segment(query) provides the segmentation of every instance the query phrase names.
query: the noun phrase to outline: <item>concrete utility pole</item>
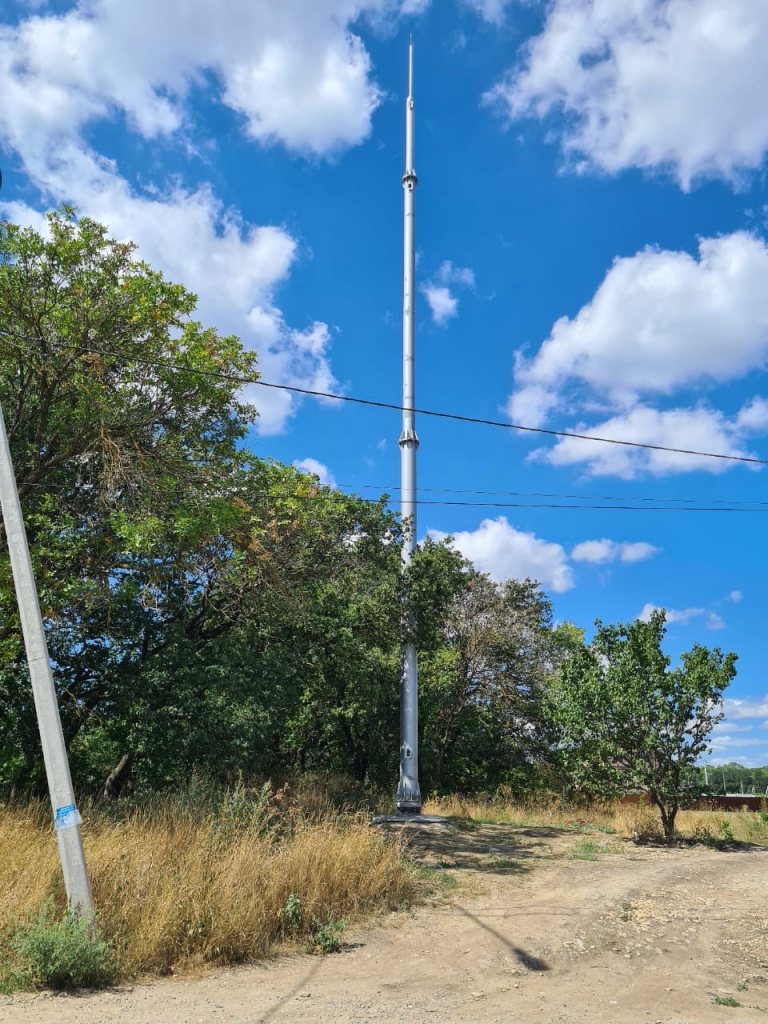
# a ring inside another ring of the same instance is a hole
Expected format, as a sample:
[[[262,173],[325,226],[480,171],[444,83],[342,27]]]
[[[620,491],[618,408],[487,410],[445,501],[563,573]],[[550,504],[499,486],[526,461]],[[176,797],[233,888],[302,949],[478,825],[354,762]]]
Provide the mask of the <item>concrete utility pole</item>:
[[[418,181],[414,168],[413,40],[409,45],[409,88],[406,106],[406,148],[405,171],[402,181],[404,192],[404,290],[403,313],[403,421],[399,443],[401,454],[401,515],[407,529],[403,550],[404,568],[411,563],[416,543],[416,461],[419,442],[415,429],[415,350],[414,335],[415,273],[415,192]],[[417,651],[415,644],[407,641],[401,649],[400,760],[400,774],[396,802],[398,813],[418,814],[421,809],[418,763],[418,674]],[[406,606],[406,620],[411,623],[412,610]]]
[[[90,884],[80,830],[81,817],[76,808],[66,749],[37,592],[3,415],[0,407],[0,501],[23,631],[51,801],[54,812],[54,821],[69,907],[78,915],[93,916],[94,911]]]

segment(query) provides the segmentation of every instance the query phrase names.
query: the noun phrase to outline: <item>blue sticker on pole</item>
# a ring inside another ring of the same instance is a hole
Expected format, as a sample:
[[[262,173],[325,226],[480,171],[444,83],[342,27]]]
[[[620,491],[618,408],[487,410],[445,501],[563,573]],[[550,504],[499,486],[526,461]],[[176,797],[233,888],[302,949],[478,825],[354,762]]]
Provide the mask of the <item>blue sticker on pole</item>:
[[[71,804],[57,809],[55,813],[54,827],[56,831],[82,824],[82,818],[75,805]]]

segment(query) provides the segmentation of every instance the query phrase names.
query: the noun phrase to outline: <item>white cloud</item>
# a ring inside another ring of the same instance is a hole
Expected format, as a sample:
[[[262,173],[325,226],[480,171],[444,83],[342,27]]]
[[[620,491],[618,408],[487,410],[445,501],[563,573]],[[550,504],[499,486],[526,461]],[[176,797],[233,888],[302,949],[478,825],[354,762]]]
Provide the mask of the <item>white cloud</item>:
[[[302,472],[318,477],[321,486],[326,486],[334,489],[338,486],[333,474],[326,465],[312,458],[306,458],[302,460],[295,460],[292,465]]]
[[[704,617],[706,630],[717,631],[727,627],[721,617],[716,613],[701,607],[693,607],[685,609],[666,609],[666,622],[670,624],[688,625],[693,619]],[[641,622],[649,622],[652,612],[660,610],[659,606],[647,602],[637,617]]]
[[[582,542],[576,545],[571,552],[571,559],[578,562],[587,562],[593,564],[604,564],[615,561],[630,563],[646,560],[659,553],[660,549],[646,542],[618,542],[604,538],[599,540],[590,540]]]
[[[326,324],[318,321],[303,331],[289,329],[279,320],[275,325],[272,339],[258,349],[260,371],[265,380],[315,391],[333,393],[341,390],[332,372],[329,359],[330,333]],[[288,392],[263,388],[257,385],[249,389],[249,398],[259,410],[258,431],[262,436],[278,434],[284,430],[286,418],[294,414],[302,400],[300,396]],[[318,398],[318,402],[329,407],[338,408],[341,404],[331,399]]]
[[[441,265],[436,275],[436,280],[444,284],[448,285],[452,284],[472,289],[475,284],[475,280],[474,271],[470,268],[458,267],[450,261],[444,261]]]
[[[458,315],[458,299],[451,290],[451,286],[473,289],[475,284],[474,271],[470,268],[458,267],[450,261],[444,261],[432,279],[425,282],[420,286],[420,290],[427,300],[434,322],[441,327]]]
[[[435,323],[442,326],[458,315],[458,299],[452,295],[448,287],[430,284],[423,284],[420,289],[425,296]]]
[[[768,748],[763,754],[753,755],[731,754],[731,756],[716,757],[712,758],[712,765],[717,766],[726,765],[735,761],[745,768],[753,768],[762,767],[768,764]]]
[[[476,12],[483,20],[496,25],[500,25],[504,20],[506,14],[506,10],[514,0],[462,0],[463,4]]]
[[[586,164],[614,174],[628,167],[669,168],[685,189],[696,176],[717,176],[733,180],[741,171],[760,167],[768,146],[768,109],[763,100],[768,88],[768,5],[755,0],[553,0],[543,32],[527,44],[522,62],[486,96],[510,118],[543,117],[560,110],[564,116],[560,129],[564,151]]]
[[[743,597],[742,592],[738,590],[734,590],[724,599],[734,603],[740,603]]]
[[[288,329],[274,303],[274,290],[287,276],[295,257],[296,242],[284,229],[272,226],[256,227],[244,224],[233,211],[226,211],[205,185],[192,192],[175,188],[164,194],[137,195],[111,167],[91,155],[70,148],[61,155],[72,172],[69,196],[87,214],[108,225],[115,237],[132,239],[138,243],[140,257],[199,295],[198,316],[224,333],[238,333],[246,347],[259,350],[258,370],[264,380],[316,390],[332,391],[337,389],[328,358],[330,335],[326,324],[315,323],[304,331]],[[254,386],[247,389],[247,396],[259,410],[258,433],[269,436],[284,431],[286,419],[295,413],[301,400],[289,393]],[[19,222],[38,225],[39,214],[16,203],[13,212]]]
[[[713,751],[721,751],[736,747],[759,746],[764,746],[766,742],[764,738],[753,739],[745,738],[742,735],[718,734],[712,736],[711,744]]]
[[[577,433],[638,443],[742,457],[753,457],[753,453],[744,446],[738,418],[729,419],[720,412],[704,407],[670,409],[662,411],[641,405],[629,412],[592,425],[579,424],[574,428]],[[615,476],[630,480],[644,473],[656,476],[694,471],[722,474],[735,465],[727,460],[702,457],[561,437],[551,449],[536,449],[529,457],[556,466],[584,465],[590,476]]]
[[[225,208],[205,183],[187,188],[177,181],[153,183],[140,191],[121,175],[115,163],[94,152],[84,135],[93,125],[123,117],[129,131],[150,139],[163,135],[191,148],[194,144],[187,106],[188,91],[205,80],[220,100],[241,114],[244,133],[262,143],[280,143],[291,149],[324,157],[363,140],[370,132],[370,117],[380,98],[363,45],[350,29],[359,17],[390,19],[423,11],[429,0],[284,0],[280,3],[222,0],[213,19],[201,0],[189,0],[183,8],[141,0],[128,5],[114,0],[94,0],[60,15],[42,13],[0,28],[0,144],[15,152],[31,184],[51,203],[72,202],[84,213],[107,224],[112,235],[137,241],[140,256],[199,295],[199,318],[241,338],[247,347],[258,349],[261,377],[275,382],[320,390],[337,390],[328,356],[331,335],[321,322],[300,331],[285,323],[274,296],[296,259],[296,241],[283,226],[245,224],[237,211]],[[288,394],[257,387],[248,390],[260,413],[258,428],[262,434],[279,433],[301,400]],[[40,212],[17,202],[0,206],[11,219],[41,227]]]
[[[747,767],[761,767],[768,764],[768,749],[765,738],[756,738],[743,735],[745,729],[725,720],[713,729],[711,740],[711,748],[714,754],[711,760],[711,764],[717,766],[727,764],[735,761]],[[716,774],[710,778],[710,783],[714,788],[719,784]],[[762,748],[759,752],[754,748]],[[722,786],[722,777],[719,782]]]
[[[725,732],[730,733],[743,733],[752,732],[753,726],[749,725],[738,725],[728,721],[722,720],[713,727],[713,735],[718,735]]]
[[[453,534],[453,546],[474,563],[479,570],[487,573],[497,580],[531,578],[539,581],[544,587],[560,594],[574,587],[573,571],[568,564],[568,556],[562,546],[556,543],[544,541],[532,533],[517,530],[502,516],[495,520],[484,520],[475,531],[464,531]],[[448,535],[440,531],[432,530],[429,535],[438,542]]]
[[[700,240],[698,259],[687,253],[646,248],[633,256],[616,260],[591,301],[572,319],[564,316],[554,324],[550,335],[530,361],[518,353],[515,377],[516,387],[507,409],[512,420],[534,426],[543,424],[552,410],[572,402],[569,390],[574,385],[586,386],[596,397],[617,409],[631,409],[641,396],[673,394],[678,388],[725,383],[768,365],[768,247],[761,239],[742,231],[730,235]],[[768,423],[768,404],[761,398],[743,409],[737,426],[743,431],[764,429]]]
[[[246,134],[264,143],[280,142],[291,149],[325,155],[362,141],[370,132],[372,114],[382,97],[371,77],[370,57],[351,27],[362,14],[380,18],[420,12],[427,4],[422,0],[282,0],[221,0],[212,18],[210,5],[201,0],[187,0],[183,5],[137,0],[129,4],[116,0],[93,0],[62,15],[42,14],[0,29],[0,77],[3,98],[0,131],[15,150],[41,158],[51,136],[73,137],[84,125],[122,110],[131,128],[147,138],[174,133],[185,125],[187,93],[210,74],[217,97],[242,116]]]
[[[683,625],[687,624],[694,618],[706,615],[706,608],[689,608],[680,610],[670,609],[666,609],[666,621],[671,624],[679,623]],[[650,603],[646,603],[641,612],[637,617],[641,622],[649,622],[652,612],[660,610],[659,607]]]
[[[757,718],[762,718],[768,715],[768,694],[764,699],[760,700],[725,698],[723,703],[725,716],[728,721],[736,721]]]

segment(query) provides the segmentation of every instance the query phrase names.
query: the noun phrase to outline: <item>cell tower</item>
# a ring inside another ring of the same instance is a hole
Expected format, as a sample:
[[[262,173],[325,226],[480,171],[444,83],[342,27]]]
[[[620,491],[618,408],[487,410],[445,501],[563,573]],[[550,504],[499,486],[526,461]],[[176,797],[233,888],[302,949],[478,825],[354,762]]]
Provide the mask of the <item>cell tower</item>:
[[[416,543],[416,501],[417,489],[416,464],[419,442],[415,429],[415,341],[414,318],[415,290],[415,193],[418,182],[414,167],[413,44],[411,39],[409,45],[409,87],[406,105],[406,147],[405,170],[402,180],[404,192],[404,286],[403,311],[403,419],[399,445],[401,453],[401,516],[406,528],[403,549],[404,568],[411,563]],[[396,800],[397,812],[405,814],[418,814],[421,809],[418,763],[418,673],[417,650],[413,641],[403,643],[401,654],[400,717],[400,774]],[[406,606],[406,618],[411,616],[410,609]]]

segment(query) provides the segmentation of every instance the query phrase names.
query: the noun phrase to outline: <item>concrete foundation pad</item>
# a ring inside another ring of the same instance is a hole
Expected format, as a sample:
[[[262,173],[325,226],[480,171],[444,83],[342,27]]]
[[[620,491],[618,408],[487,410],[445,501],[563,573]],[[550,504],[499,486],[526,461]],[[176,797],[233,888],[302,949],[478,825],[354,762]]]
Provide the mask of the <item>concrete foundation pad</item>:
[[[401,826],[414,825],[446,825],[450,823],[450,818],[438,815],[407,814],[395,813],[375,817],[371,820],[373,825],[397,825]]]

